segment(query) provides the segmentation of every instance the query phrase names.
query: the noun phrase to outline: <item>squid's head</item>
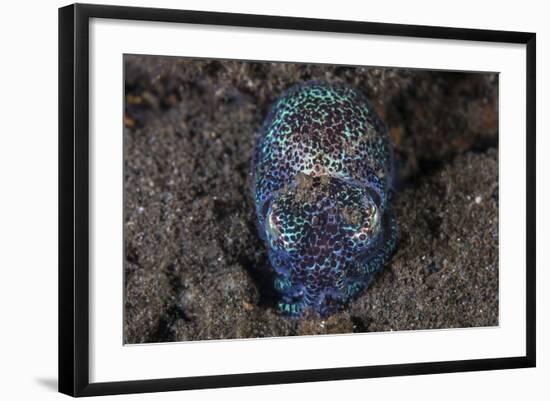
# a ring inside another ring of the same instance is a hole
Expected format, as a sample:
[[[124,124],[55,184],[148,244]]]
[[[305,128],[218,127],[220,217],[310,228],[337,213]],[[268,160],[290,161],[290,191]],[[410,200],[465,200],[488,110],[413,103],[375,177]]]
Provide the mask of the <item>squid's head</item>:
[[[351,294],[351,288],[364,278],[365,261],[375,246],[382,228],[382,211],[378,194],[370,188],[337,177],[325,176],[313,177],[301,174],[297,176],[295,183],[280,191],[264,208],[264,224],[266,240],[268,244],[270,260],[276,273],[275,288],[282,296],[278,306],[282,312],[293,315],[298,315],[308,308],[322,314],[337,308],[348,300]]]

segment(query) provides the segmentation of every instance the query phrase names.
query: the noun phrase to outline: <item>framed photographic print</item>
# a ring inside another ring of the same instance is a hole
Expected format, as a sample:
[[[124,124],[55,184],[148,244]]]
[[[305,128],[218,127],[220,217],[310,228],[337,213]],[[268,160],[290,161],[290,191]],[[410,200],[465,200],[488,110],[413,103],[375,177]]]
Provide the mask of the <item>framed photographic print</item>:
[[[59,391],[74,396],[83,396],[529,367],[535,366],[535,34],[531,33],[207,12],[75,4],[59,9]]]

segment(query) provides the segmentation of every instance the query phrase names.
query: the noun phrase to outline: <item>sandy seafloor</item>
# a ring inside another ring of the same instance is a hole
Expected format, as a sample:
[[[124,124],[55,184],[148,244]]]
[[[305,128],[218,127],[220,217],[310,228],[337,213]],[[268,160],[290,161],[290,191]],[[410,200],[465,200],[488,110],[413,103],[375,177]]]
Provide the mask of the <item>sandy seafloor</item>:
[[[125,56],[124,177],[125,292],[124,343],[137,343],[318,334],[493,326],[498,324],[498,75],[433,72],[417,70],[206,60],[137,56]],[[313,79],[328,82],[345,82],[365,92],[386,124],[394,146],[399,186],[393,202],[399,228],[398,248],[392,260],[372,282],[369,289],[340,312],[324,319],[309,315],[296,320],[277,314],[265,247],[257,235],[250,185],[250,161],[256,133],[273,100],[291,85]]]

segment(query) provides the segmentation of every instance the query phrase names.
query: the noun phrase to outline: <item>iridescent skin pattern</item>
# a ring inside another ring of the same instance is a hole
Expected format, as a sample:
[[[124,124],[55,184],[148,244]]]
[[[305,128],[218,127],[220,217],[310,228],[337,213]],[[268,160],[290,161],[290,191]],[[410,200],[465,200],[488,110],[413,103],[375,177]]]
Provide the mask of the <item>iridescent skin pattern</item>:
[[[265,120],[256,145],[253,163],[253,187],[260,235],[267,245],[270,262],[275,272],[274,287],[280,296],[277,306],[281,313],[299,317],[308,309],[324,317],[338,310],[367,287],[374,274],[379,271],[390,258],[396,246],[397,228],[388,201],[391,160],[391,153],[385,127],[363,94],[347,86],[330,86],[316,81],[292,87],[275,102]]]

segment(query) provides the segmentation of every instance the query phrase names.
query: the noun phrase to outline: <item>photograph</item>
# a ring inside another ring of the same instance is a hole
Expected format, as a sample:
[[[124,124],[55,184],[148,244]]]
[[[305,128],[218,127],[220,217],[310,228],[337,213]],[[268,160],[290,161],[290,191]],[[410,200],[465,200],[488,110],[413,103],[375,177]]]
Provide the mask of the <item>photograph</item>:
[[[458,71],[379,66],[317,64],[286,61],[243,60],[123,54],[121,67],[124,75],[123,123],[123,206],[124,344],[134,344],[315,335],[347,335],[358,333],[452,329],[499,326],[499,72],[489,71]]]

